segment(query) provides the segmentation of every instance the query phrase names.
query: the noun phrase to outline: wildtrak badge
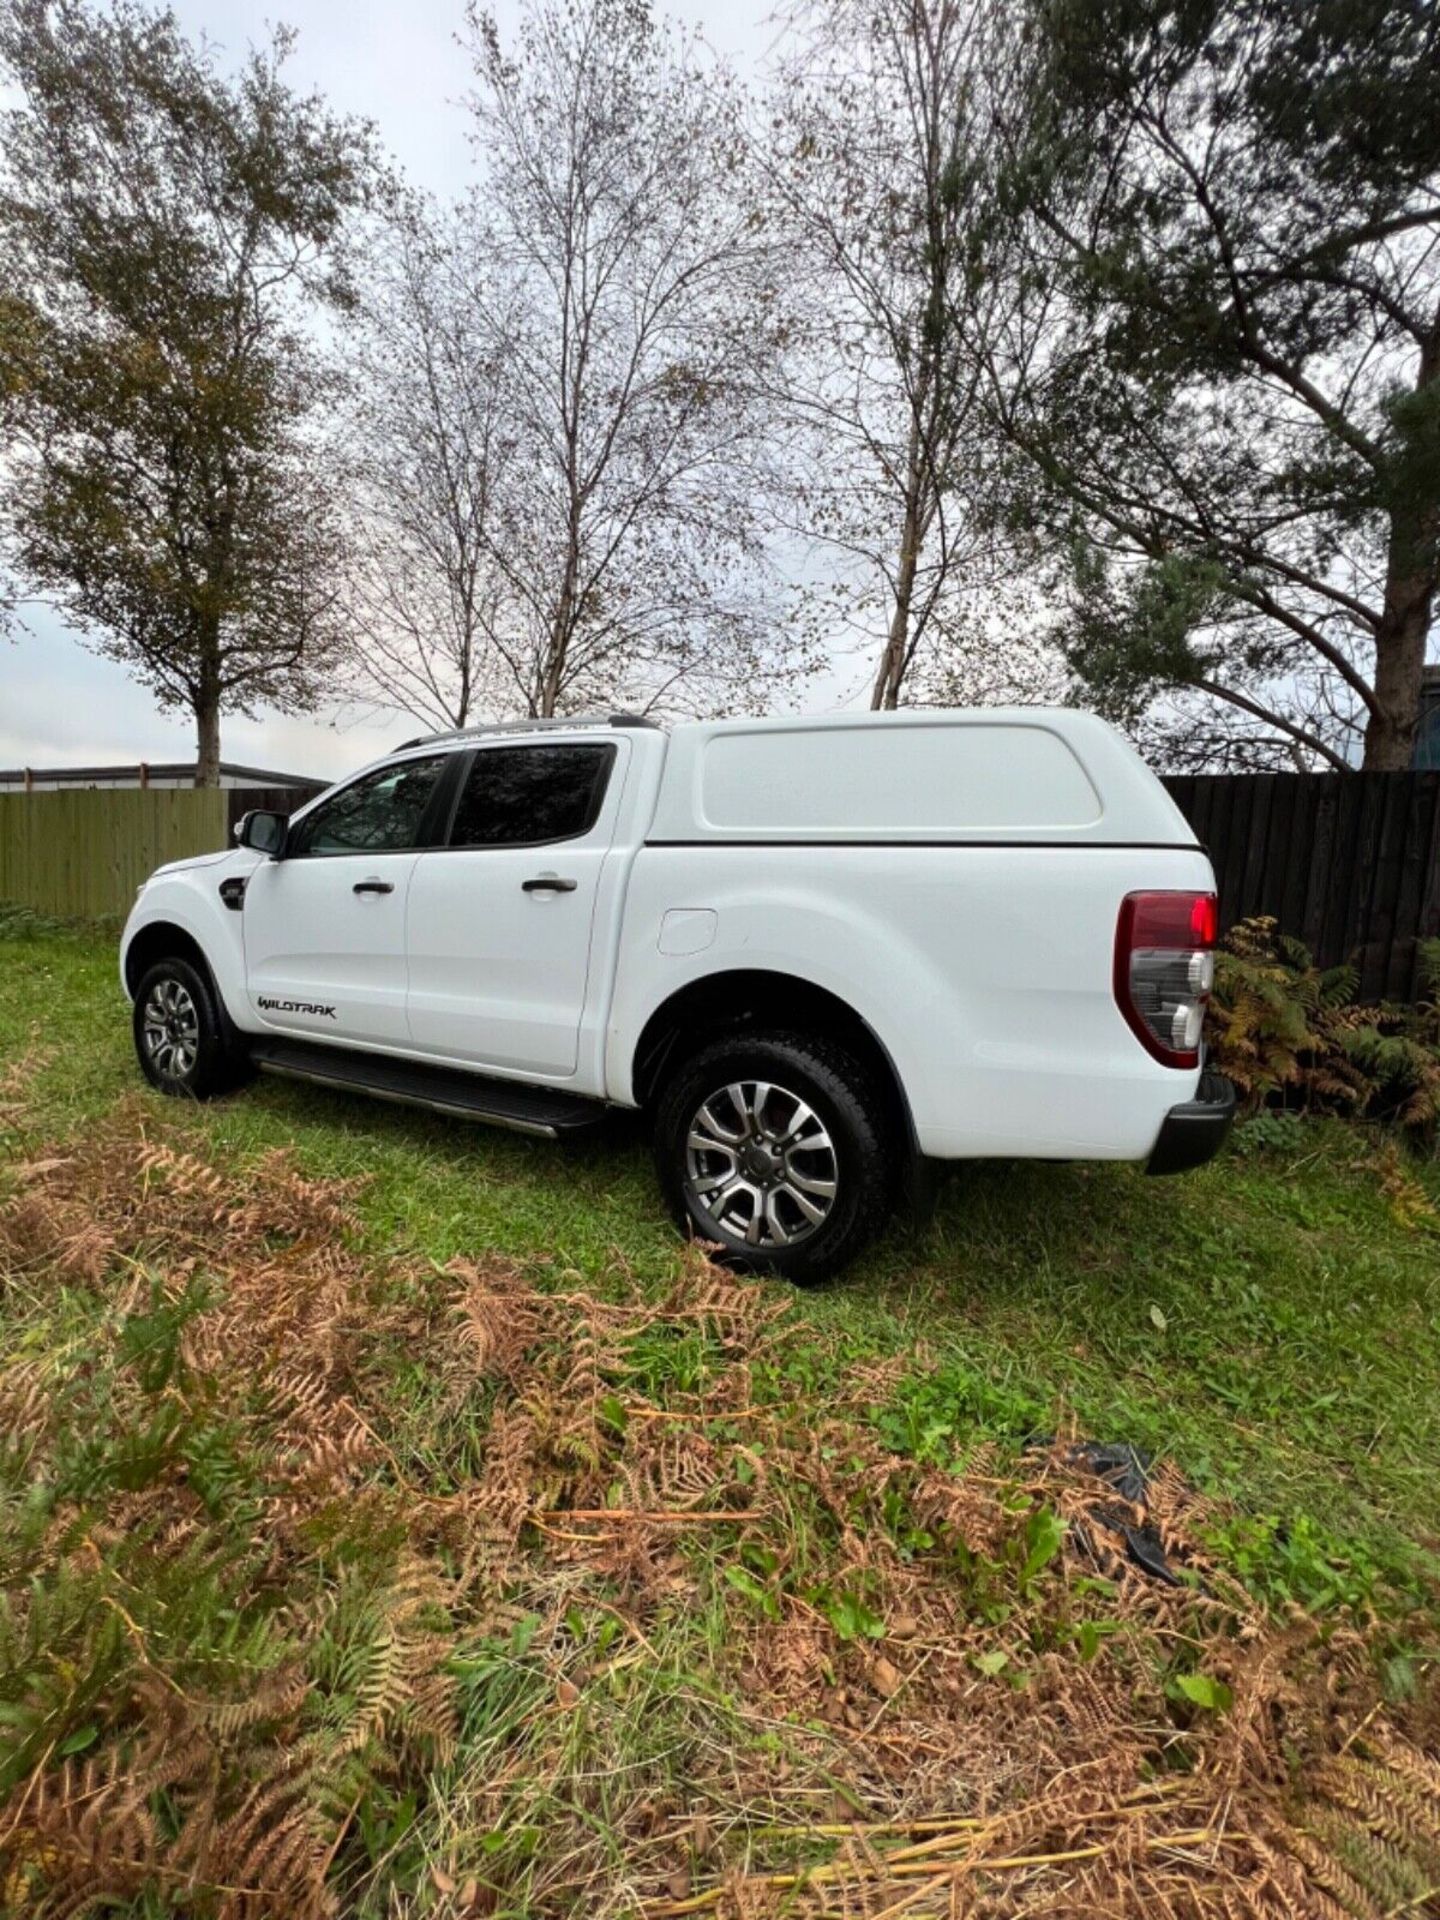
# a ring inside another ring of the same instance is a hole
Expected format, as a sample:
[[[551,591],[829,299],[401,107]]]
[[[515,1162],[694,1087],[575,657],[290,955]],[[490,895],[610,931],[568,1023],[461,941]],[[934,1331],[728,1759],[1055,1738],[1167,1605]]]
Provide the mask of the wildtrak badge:
[[[257,998],[257,1005],[262,1010],[305,1014],[318,1017],[337,1018],[335,1006],[296,1000],[281,1000],[262,995]]]

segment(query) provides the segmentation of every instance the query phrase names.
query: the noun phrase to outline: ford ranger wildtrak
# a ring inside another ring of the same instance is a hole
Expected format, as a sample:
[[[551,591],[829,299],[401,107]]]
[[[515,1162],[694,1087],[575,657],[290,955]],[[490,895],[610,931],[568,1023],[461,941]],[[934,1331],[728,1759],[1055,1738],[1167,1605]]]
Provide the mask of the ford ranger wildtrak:
[[[678,1223],[736,1264],[809,1280],[836,1270],[876,1229],[915,1168],[976,1156],[1133,1161],[1174,1173],[1213,1155],[1232,1119],[1233,1092],[1202,1066],[1202,1026],[1217,928],[1210,862],[1159,781],[1113,729],[1078,710],[1000,709],[657,725],[624,717],[488,726],[419,740],[335,786],[291,817],[254,811],[239,824],[237,848],[163,866],[138,892],[119,957],[141,1069],[163,1092],[206,1098],[259,1069],[552,1137],[592,1125],[609,1107],[642,1108],[650,1119],[661,1186]]]

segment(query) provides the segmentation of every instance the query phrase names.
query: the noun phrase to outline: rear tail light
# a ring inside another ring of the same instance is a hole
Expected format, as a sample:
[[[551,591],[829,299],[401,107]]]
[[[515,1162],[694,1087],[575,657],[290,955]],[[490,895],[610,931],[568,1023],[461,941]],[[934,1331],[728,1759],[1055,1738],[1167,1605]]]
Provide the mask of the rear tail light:
[[[1169,1067],[1186,1068],[1198,1066],[1204,1012],[1213,984],[1213,952],[1219,924],[1216,895],[1177,891],[1130,893],[1122,902],[1117,929],[1114,970],[1114,994],[1125,1019],[1150,1053]]]

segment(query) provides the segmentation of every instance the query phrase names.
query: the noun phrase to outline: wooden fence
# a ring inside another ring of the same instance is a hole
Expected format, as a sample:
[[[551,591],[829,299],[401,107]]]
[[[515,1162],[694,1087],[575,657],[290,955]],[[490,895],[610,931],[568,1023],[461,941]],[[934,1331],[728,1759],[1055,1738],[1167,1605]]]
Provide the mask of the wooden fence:
[[[0,795],[0,899],[58,917],[99,918],[127,913],[140,882],[162,863],[229,847],[234,822],[250,807],[261,806],[289,813],[311,795],[303,789],[69,789],[50,792]]]
[[[323,784],[317,783],[309,787],[281,786],[228,789],[223,796],[227,803],[227,845],[233,837],[233,829],[245,812],[255,808],[289,815],[324,790]]]
[[[1273,915],[1282,930],[1302,940],[1322,966],[1351,961],[1360,969],[1359,998],[1405,1000],[1419,997],[1416,940],[1440,935],[1440,772],[1172,776],[1164,782],[1211,856],[1219,886],[1221,927],[1255,914]]]

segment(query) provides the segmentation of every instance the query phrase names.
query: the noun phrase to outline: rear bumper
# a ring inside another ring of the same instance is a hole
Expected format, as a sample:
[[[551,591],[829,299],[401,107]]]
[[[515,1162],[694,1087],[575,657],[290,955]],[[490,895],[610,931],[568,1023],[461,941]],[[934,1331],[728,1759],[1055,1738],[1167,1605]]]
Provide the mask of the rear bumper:
[[[1219,1073],[1207,1068],[1202,1074],[1194,1099],[1169,1109],[1144,1171],[1152,1175],[1167,1175],[1187,1171],[1206,1162],[1217,1153],[1230,1130],[1237,1109],[1234,1086]]]

